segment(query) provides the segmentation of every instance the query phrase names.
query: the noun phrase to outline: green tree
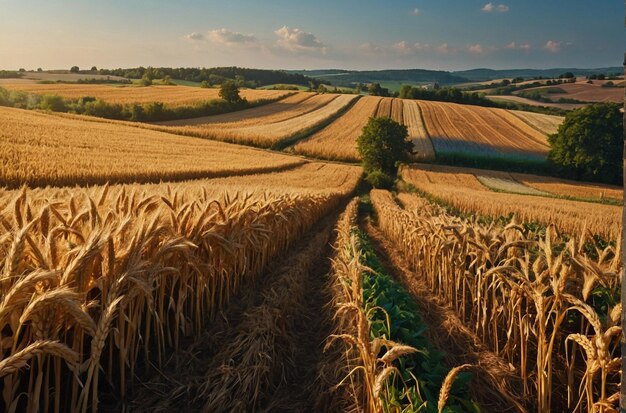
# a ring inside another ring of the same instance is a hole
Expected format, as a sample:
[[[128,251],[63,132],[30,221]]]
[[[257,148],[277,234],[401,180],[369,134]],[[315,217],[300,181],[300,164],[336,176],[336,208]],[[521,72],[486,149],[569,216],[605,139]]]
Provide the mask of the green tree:
[[[98,72],[98,70],[96,66],[92,66],[90,70],[92,72]]]
[[[142,86],[151,86],[152,84],[152,80],[148,73],[145,73],[142,77],[140,82]]]
[[[70,68],[70,72],[74,73],[78,73],[80,69],[79,68],[78,66],[73,66]]]
[[[167,75],[165,75],[162,79],[162,83],[165,85],[175,85],[175,83],[171,81],[171,76]]]
[[[367,180],[376,187],[390,187],[396,174],[397,168],[399,163],[408,161],[412,148],[411,142],[406,140],[408,135],[407,127],[396,122],[390,118],[379,118],[371,117],[357,140],[357,149],[362,159],[362,163]]]
[[[200,88],[209,88],[210,86],[210,84],[205,80],[203,80],[200,84]]]
[[[223,99],[230,103],[239,103],[242,99],[239,93],[239,90],[236,84],[231,80],[222,83],[220,89],[219,96]]]
[[[369,86],[368,90],[371,96],[389,96],[389,90],[386,88],[382,88],[380,84],[378,83],[371,83]]]
[[[551,148],[548,159],[564,176],[575,179],[597,181],[616,184],[622,184],[623,166],[622,160],[623,146],[623,116],[620,111],[621,105],[614,103],[598,103],[569,112],[557,133],[548,137]]]
[[[44,95],[40,103],[40,109],[47,110],[55,112],[65,112],[67,109],[64,99],[60,96],[56,95]]]

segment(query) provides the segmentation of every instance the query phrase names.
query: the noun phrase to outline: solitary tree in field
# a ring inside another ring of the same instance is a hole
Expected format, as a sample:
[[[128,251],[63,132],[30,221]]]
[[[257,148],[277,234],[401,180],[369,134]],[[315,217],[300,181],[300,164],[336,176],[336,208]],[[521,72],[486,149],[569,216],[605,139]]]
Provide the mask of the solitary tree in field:
[[[78,66],[73,66],[70,68],[70,72],[74,73],[78,73],[80,69],[79,68]]]
[[[140,82],[142,86],[151,86],[152,84],[152,80],[148,73],[145,73],[142,77]]]
[[[366,180],[375,187],[384,188],[388,188],[392,186],[397,169],[399,163],[408,161],[412,148],[411,142],[406,140],[408,135],[407,127],[387,117],[381,118],[377,118],[371,117],[363,130],[361,135],[357,140],[357,149],[362,159],[362,163],[366,176]]]
[[[548,158],[560,171],[563,175],[571,178],[596,181],[617,184],[622,184],[623,120],[623,115],[620,111],[621,105],[614,103],[599,103],[572,111],[567,115],[557,134],[551,135],[549,141],[551,148]]]
[[[230,103],[239,103],[242,99],[239,93],[239,90],[235,82],[229,80],[222,83],[220,89],[219,96],[223,99]]]

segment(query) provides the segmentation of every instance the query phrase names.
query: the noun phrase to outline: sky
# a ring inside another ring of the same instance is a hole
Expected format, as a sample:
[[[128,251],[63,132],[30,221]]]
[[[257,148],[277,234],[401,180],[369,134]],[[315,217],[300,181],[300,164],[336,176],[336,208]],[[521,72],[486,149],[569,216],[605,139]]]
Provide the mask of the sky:
[[[486,67],[495,69],[572,67],[585,68],[621,66],[626,48],[626,30],[624,26],[624,2],[619,0],[436,0],[186,0],[0,0],[0,69],[67,69],[71,66],[107,68],[146,66],[194,67],[236,66],[278,69],[394,69],[417,68],[441,70],[460,70]]]

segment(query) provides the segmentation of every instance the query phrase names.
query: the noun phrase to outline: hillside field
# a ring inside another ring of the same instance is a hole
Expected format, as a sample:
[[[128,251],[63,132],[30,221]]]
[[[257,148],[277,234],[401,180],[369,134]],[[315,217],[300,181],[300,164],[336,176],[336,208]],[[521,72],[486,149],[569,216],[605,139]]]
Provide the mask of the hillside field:
[[[619,397],[621,230],[623,188],[504,171],[464,168],[430,163],[447,154],[545,160],[549,148],[546,136],[558,130],[562,117],[450,103],[329,93],[243,90],[244,96],[280,96],[280,100],[247,109],[218,115],[154,123],[109,120],[90,116],[0,107],[0,411],[144,412],[203,411],[444,412],[448,413],[558,411],[611,412]],[[355,142],[371,116],[385,116],[405,125],[414,150],[412,163],[401,166],[393,191],[371,189],[364,181]],[[54,86],[62,94],[101,90],[103,99],[188,104],[217,90],[178,86],[127,87],[54,84],[23,87]]]

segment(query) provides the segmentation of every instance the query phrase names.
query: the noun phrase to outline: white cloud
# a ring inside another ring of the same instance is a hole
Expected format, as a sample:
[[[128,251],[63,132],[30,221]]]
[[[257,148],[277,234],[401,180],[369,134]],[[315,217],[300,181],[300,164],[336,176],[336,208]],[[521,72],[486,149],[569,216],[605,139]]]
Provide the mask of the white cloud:
[[[412,11],[412,14],[417,16],[418,15],[420,14],[420,10],[418,8],[414,8]]]
[[[278,36],[277,45],[281,48],[291,52],[315,52],[325,54],[327,51],[327,46],[318,40],[315,35],[309,32],[305,32],[297,28],[292,29],[284,25],[282,28],[276,30],[274,33]]]
[[[512,42],[508,44],[507,43],[506,48],[512,50],[516,50],[516,49],[528,51],[531,49],[531,45],[527,43],[523,44],[517,44],[516,42]]]
[[[205,40],[205,36],[203,34],[194,32],[192,33],[184,36],[184,37],[189,40],[196,41]]]
[[[472,54],[482,54],[484,53],[484,49],[482,45],[480,44],[476,44],[474,45],[470,45],[467,47],[467,51]]]
[[[500,4],[496,6],[495,4],[490,2],[490,3],[485,4],[482,9],[482,11],[490,13],[491,12],[497,12],[504,13],[509,11],[510,10],[509,6],[504,4]]]
[[[432,48],[429,44],[417,42],[411,43],[403,40],[389,45],[378,45],[371,43],[365,43],[359,46],[359,49],[363,52],[374,55],[399,56],[408,56],[417,54],[418,52],[431,50]]]
[[[251,45],[257,43],[257,38],[253,35],[236,32],[223,28],[220,29],[212,30],[207,33],[208,38],[213,42],[217,44],[230,45]]]
[[[562,43],[557,41],[550,40],[544,45],[544,49],[552,53],[558,53],[561,49]]]

